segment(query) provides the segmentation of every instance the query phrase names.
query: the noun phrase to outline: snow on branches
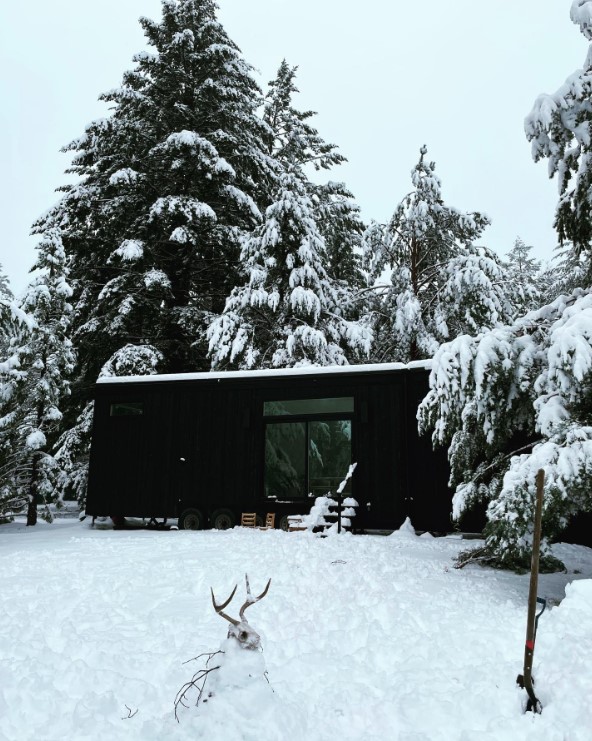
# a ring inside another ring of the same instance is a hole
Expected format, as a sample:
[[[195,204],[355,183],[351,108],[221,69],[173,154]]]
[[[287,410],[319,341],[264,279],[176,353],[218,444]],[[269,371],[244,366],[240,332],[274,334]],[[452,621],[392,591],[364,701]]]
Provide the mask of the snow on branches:
[[[215,319],[208,330],[209,346],[214,368],[229,364],[248,369],[255,367],[287,367],[303,365],[343,365],[348,363],[346,350],[362,357],[368,353],[371,333],[364,325],[348,320],[342,315],[337,287],[324,267],[326,252],[325,241],[317,226],[313,204],[301,175],[297,168],[288,170],[280,177],[278,190],[272,203],[266,211],[264,222],[245,243],[241,258],[244,265],[245,284],[234,289],[226,304],[223,314]]]
[[[363,236],[364,262],[377,295],[372,308],[373,325],[377,336],[375,361],[391,360],[404,362],[431,357],[441,342],[464,332],[475,332],[509,320],[513,314],[513,303],[509,297],[501,264],[492,251],[473,244],[490,221],[481,213],[463,213],[444,204],[441,193],[441,183],[435,172],[435,163],[425,160],[426,146],[420,149],[420,158],[411,174],[413,190],[399,203],[388,225],[371,224]]]
[[[579,289],[569,296],[561,296],[551,304],[528,314],[513,323],[473,337],[462,336],[440,348],[434,358],[429,391],[418,412],[421,430],[432,430],[434,444],[448,445],[452,471],[451,483],[457,487],[452,512],[457,519],[479,499],[488,500],[487,546],[489,554],[504,565],[528,564],[535,474],[544,467],[546,475],[544,530],[547,540],[562,530],[575,512],[592,508],[592,290]]]
[[[72,308],[69,302],[72,292],[68,279],[69,274],[65,250],[59,229],[48,230],[38,246],[38,256],[33,268],[40,271],[26,291],[18,309],[30,319],[21,323],[10,342],[8,359],[0,365],[0,477],[2,484],[0,491],[0,514],[4,501],[14,502],[16,497],[28,502],[27,525],[36,525],[38,503],[50,503],[57,498],[55,483],[60,469],[53,454],[53,445],[61,418],[64,399],[70,394],[70,379],[74,368],[75,356],[69,334]]]
[[[570,240],[578,251],[589,247],[592,236],[592,220],[590,216],[592,176],[590,157],[592,153],[591,129],[592,115],[591,95],[592,91],[592,50],[589,49],[583,68],[572,73],[554,94],[542,94],[536,100],[531,111],[525,120],[525,130],[528,140],[532,142],[532,153],[535,160],[548,159],[549,178],[557,174],[560,197],[556,212],[555,226],[562,241]],[[587,39],[592,39],[592,3],[588,0],[574,0],[571,9],[571,20],[580,26],[580,30]]]

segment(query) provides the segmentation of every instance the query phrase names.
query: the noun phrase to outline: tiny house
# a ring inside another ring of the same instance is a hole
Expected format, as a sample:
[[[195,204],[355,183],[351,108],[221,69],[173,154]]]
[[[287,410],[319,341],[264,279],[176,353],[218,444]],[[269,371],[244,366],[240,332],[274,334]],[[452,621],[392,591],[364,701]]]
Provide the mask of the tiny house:
[[[447,485],[449,472],[445,452],[432,450],[430,438],[417,435],[416,407],[428,391],[428,364],[424,363],[396,364],[126,377],[99,379],[96,389],[86,513],[93,516],[132,517],[155,519],[179,518],[179,528],[229,528],[240,522],[241,512],[276,513],[276,526],[286,527],[288,515],[308,513],[317,496],[335,492],[352,461],[358,464],[345,492],[359,501],[353,530],[391,529],[399,527],[408,515],[417,530],[445,532],[450,530],[451,493]]]

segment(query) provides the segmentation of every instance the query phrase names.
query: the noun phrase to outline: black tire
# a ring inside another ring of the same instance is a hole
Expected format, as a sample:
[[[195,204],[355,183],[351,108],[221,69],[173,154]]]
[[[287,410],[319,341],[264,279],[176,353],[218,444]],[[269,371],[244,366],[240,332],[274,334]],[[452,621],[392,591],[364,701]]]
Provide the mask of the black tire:
[[[256,517],[256,526],[259,527],[264,527],[265,523],[264,519],[261,515],[257,514]]]
[[[178,520],[178,529],[201,530],[204,526],[204,517],[200,510],[193,508],[186,508],[181,514]]]
[[[213,512],[210,518],[210,525],[212,529],[224,530],[233,528],[236,524],[237,520],[233,512],[229,509],[221,508]]]
[[[289,528],[288,515],[284,515],[279,519],[278,529],[288,532]]]

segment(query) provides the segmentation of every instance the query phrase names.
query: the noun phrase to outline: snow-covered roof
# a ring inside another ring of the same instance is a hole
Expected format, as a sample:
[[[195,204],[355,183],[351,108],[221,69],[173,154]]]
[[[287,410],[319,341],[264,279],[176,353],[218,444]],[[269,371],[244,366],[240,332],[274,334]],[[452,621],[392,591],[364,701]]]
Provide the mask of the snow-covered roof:
[[[362,373],[399,371],[407,369],[431,369],[431,360],[422,360],[408,363],[391,363],[333,366],[308,366],[284,369],[270,369],[239,371],[207,372],[149,375],[137,376],[102,377],[97,380],[98,384],[179,381],[215,380],[227,379],[246,379],[260,377],[281,377],[352,373]]]

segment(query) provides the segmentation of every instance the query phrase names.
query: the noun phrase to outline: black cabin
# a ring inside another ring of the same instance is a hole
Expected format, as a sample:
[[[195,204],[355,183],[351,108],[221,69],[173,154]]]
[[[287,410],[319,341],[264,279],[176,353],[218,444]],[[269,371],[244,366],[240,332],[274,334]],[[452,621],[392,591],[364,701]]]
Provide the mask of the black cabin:
[[[430,439],[418,437],[416,415],[418,404],[428,391],[428,364],[415,363],[239,372],[185,374],[101,379],[96,386],[87,511],[92,516],[159,518],[179,518],[180,528],[231,527],[240,521],[241,512],[276,513],[276,526],[285,527],[287,515],[308,513],[316,496],[334,492],[353,461],[358,465],[346,492],[359,502],[354,530],[398,528],[408,515],[417,530],[450,531],[451,493],[447,486],[449,472],[445,452],[432,450]]]

